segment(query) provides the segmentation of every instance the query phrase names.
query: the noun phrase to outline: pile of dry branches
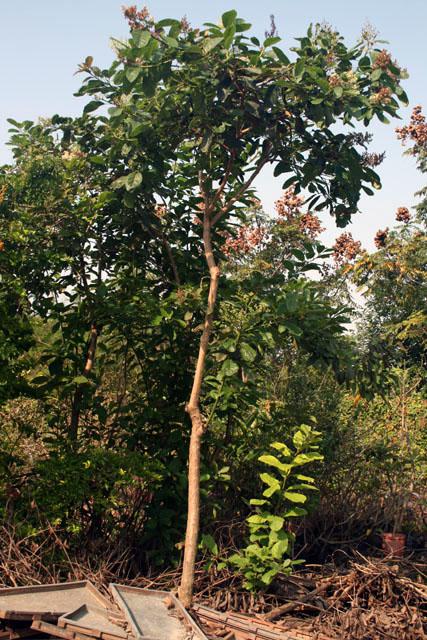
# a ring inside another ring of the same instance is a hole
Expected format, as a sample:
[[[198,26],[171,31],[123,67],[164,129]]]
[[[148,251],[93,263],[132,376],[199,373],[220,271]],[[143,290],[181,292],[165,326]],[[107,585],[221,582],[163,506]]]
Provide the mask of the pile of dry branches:
[[[351,638],[355,640],[419,640],[427,638],[427,563],[404,560],[400,561],[378,558],[366,558],[359,555],[345,564],[308,565],[303,570],[288,577],[279,577],[270,593],[254,595],[243,590],[241,579],[227,568],[218,571],[213,563],[208,569],[204,561],[197,565],[195,584],[195,601],[218,611],[235,611],[257,617],[286,629],[301,629],[314,635],[321,634],[332,639]],[[98,555],[71,554],[54,527],[20,540],[16,539],[13,529],[2,527],[0,531],[0,585],[9,586],[52,583],[67,580],[88,579],[104,590],[109,582],[117,581],[147,588],[177,590],[180,578],[180,569],[176,568],[149,576],[139,576],[129,555],[103,551]]]

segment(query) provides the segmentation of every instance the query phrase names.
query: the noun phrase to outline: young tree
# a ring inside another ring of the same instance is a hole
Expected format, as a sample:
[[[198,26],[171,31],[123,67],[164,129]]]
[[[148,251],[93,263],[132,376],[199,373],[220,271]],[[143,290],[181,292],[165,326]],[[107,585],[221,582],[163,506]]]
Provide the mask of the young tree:
[[[307,190],[307,201],[315,211],[328,210],[340,226],[345,226],[356,212],[361,191],[372,194],[371,186],[378,188],[380,179],[357,149],[363,135],[344,131],[356,121],[367,125],[375,116],[387,123],[387,114],[394,116],[398,108],[397,98],[406,102],[406,96],[399,83],[404,74],[387,51],[377,49],[363,37],[351,48],[346,47],[340,35],[328,26],[312,26],[294,49],[292,62],[278,46],[279,38],[273,35],[262,42],[245,34],[251,27],[232,10],[224,13],[219,24],[206,23],[201,29],[191,28],[186,20],[153,20],[147,11],[131,7],[125,10],[131,29],[131,37],[127,42],[114,41],[118,57],[109,70],[99,70],[89,58],[80,68],[89,74],[80,93],[96,96],[86,109],[94,110],[105,103],[111,104],[104,146],[112,156],[121,158],[121,166],[114,176],[113,189],[128,190],[132,198],[152,184],[156,198],[164,205],[174,221],[192,218],[195,223],[187,226],[188,240],[198,257],[202,248],[208,271],[209,285],[204,322],[187,409],[192,424],[189,457],[188,518],[182,579],[179,596],[186,607],[191,603],[199,524],[200,485],[200,449],[207,422],[199,408],[207,354],[213,327],[220,275],[217,248],[223,243],[220,234],[238,222],[241,208],[252,197],[255,180],[266,165],[274,165],[274,175],[289,174],[284,186],[295,185],[296,193]],[[174,261],[174,246],[167,227],[165,234],[171,256]],[[331,127],[340,123],[339,134]]]

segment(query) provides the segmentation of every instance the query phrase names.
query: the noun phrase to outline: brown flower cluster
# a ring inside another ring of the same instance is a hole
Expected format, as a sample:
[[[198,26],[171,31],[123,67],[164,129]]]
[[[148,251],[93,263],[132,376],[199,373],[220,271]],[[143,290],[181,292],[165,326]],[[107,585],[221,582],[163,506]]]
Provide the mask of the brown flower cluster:
[[[301,216],[299,223],[300,229],[302,232],[307,234],[311,238],[309,239],[315,240],[319,234],[326,230],[322,227],[321,222],[318,216],[309,212],[307,212]]]
[[[166,207],[165,205],[161,204],[156,204],[154,210],[154,215],[160,219],[164,218],[167,212]]]
[[[372,152],[365,152],[362,156],[362,162],[364,166],[375,167],[379,166],[384,160],[385,156],[385,152],[380,153]]]
[[[386,70],[390,64],[392,59],[388,51],[384,49],[380,51],[375,60],[372,66],[373,69],[377,69],[379,68],[383,70]]]
[[[355,260],[355,258],[361,253],[361,242],[355,240],[350,232],[345,232],[336,238],[333,248],[333,257],[336,264],[340,266],[347,264]]]
[[[260,245],[265,235],[265,230],[262,226],[256,227],[248,225],[244,225],[239,228],[237,235],[233,236],[228,233],[225,235],[226,239],[223,248],[223,253],[229,257],[232,255],[237,256],[248,253],[254,248]]]
[[[321,225],[320,219],[314,214],[310,212],[302,213],[301,208],[304,201],[303,197],[295,193],[294,187],[289,187],[275,203],[275,208],[279,219],[279,223],[291,222],[298,223],[300,230],[314,240],[325,229]]]
[[[341,85],[341,79],[337,74],[333,74],[329,76],[328,81],[330,86],[333,87],[333,88]]]
[[[77,149],[72,149],[70,150],[65,150],[62,154],[61,156],[63,160],[72,160],[86,157],[85,153]]]
[[[409,125],[402,127],[396,128],[397,137],[405,143],[409,140],[414,142],[418,146],[427,146],[427,125],[426,118],[423,114],[421,105],[417,105],[413,109]]]
[[[371,103],[375,105],[385,105],[391,102],[391,92],[390,88],[386,87],[382,87],[374,94],[370,98]]]
[[[408,208],[406,207],[400,207],[397,209],[396,216],[396,221],[401,222],[408,223],[411,219],[411,215]]]
[[[123,5],[122,9],[124,16],[128,22],[129,26],[131,30],[145,29],[152,26],[153,20],[146,6],[144,6],[139,12],[136,5],[127,7]]]
[[[294,218],[301,213],[300,208],[304,201],[304,199],[301,195],[295,194],[295,190],[294,187],[291,187],[284,191],[282,196],[275,203],[275,208],[279,218],[283,218],[290,220]]]
[[[181,28],[184,33],[187,33],[191,31],[191,26],[188,20],[186,15],[184,15],[181,20],[180,22]]]
[[[380,249],[384,247],[386,243],[389,231],[389,230],[388,226],[386,229],[382,230],[378,230],[375,236],[374,241],[375,244],[378,249]]]
[[[0,252],[3,252],[5,248],[5,244],[3,240],[0,240]]]

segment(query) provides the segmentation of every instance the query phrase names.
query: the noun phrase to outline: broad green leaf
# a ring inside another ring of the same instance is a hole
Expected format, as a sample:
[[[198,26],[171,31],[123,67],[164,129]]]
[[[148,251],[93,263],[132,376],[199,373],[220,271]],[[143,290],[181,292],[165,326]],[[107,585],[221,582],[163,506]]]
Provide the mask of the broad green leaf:
[[[213,37],[207,38],[203,41],[202,46],[204,53],[206,54],[213,50],[216,47],[223,41],[223,37],[222,36],[220,37]]]
[[[245,362],[252,363],[255,359],[257,354],[255,350],[250,345],[246,343],[242,343],[240,346],[240,352],[242,357]]]
[[[272,36],[274,37],[269,37],[264,41],[263,46],[266,48],[272,45],[276,44],[281,41],[281,39],[280,37],[276,37]]]
[[[301,517],[306,515],[307,513],[306,509],[305,509],[301,507],[294,507],[290,509],[284,514],[284,518],[291,517]]]
[[[239,368],[238,364],[229,358],[228,359],[224,361],[220,371],[221,375],[226,377],[230,377],[234,375],[238,372]]]
[[[268,465],[276,468],[285,473],[289,471],[291,467],[287,464],[282,463],[279,459],[274,456],[269,454],[264,454],[266,455],[262,455],[257,459],[261,462]]]
[[[142,174],[138,171],[130,173],[126,178],[126,181],[125,186],[128,191],[131,191],[138,187],[142,182]]]
[[[231,10],[222,14],[222,23],[225,28],[230,27],[228,26],[234,25],[235,22],[237,17],[237,11],[235,10]]]
[[[279,451],[285,456],[289,456],[291,455],[291,451],[287,445],[283,443],[279,442],[274,442],[270,444],[271,447]]]
[[[80,375],[75,377],[74,377],[72,381],[74,384],[81,385],[89,383],[89,382],[88,378],[82,375]]]
[[[299,493],[288,491],[286,491],[284,495],[285,495],[285,498],[294,503],[304,503],[307,501],[307,497],[304,495]]]
[[[104,102],[97,100],[93,100],[86,104],[83,110],[84,115],[85,114],[90,113],[94,111],[104,104],[102,103]]]
[[[272,556],[276,559],[281,559],[286,552],[288,548],[289,544],[289,540],[286,538],[287,539],[280,540],[273,545],[271,549]]]
[[[132,83],[137,79],[140,73],[141,69],[137,67],[131,67],[126,70],[126,78]]]
[[[270,528],[274,531],[278,531],[282,529],[284,525],[284,520],[281,516],[270,516],[268,520],[269,520]]]
[[[214,539],[211,535],[207,534],[203,534],[201,538],[201,546],[211,552],[212,554],[217,555],[218,553],[218,547]]]
[[[285,54],[280,48],[276,47],[273,46],[273,50],[276,56],[280,62],[286,65],[289,65],[290,63],[289,59],[288,58]]]
[[[136,46],[139,48],[145,47],[150,40],[151,38],[151,33],[147,30],[137,29],[139,30],[134,30],[132,33],[132,39]]]

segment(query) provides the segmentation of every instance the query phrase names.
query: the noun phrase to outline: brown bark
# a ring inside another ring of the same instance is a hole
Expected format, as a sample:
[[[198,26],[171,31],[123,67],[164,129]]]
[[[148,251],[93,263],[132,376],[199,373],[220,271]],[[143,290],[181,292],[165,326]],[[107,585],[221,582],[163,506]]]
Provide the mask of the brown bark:
[[[212,229],[218,221],[232,209],[234,203],[238,201],[250,187],[262,168],[268,161],[271,148],[270,143],[249,178],[226,203],[215,212],[216,206],[221,200],[231,171],[233,156],[229,161],[223,178],[216,192],[210,200],[206,190],[203,174],[199,173],[199,180],[200,192],[204,199],[203,239],[205,258],[209,271],[210,283],[203,330],[200,341],[199,350],[190,398],[186,410],[191,420],[191,430],[189,454],[188,479],[188,510],[182,575],[178,595],[183,605],[187,608],[192,604],[195,564],[197,552],[199,528],[200,492],[200,459],[203,434],[207,426],[200,409],[200,397],[208,348],[213,326],[213,321],[219,281],[220,271],[216,263],[212,247]]]
[[[70,427],[70,438],[73,442],[77,440],[81,408],[81,403],[83,396],[83,385],[78,385],[75,391],[72,403]],[[81,375],[88,377],[93,367],[96,351],[98,335],[99,335],[98,328],[94,322],[91,327],[86,359],[85,365]]]
[[[192,426],[190,440],[188,476],[188,513],[182,577],[178,593],[181,601],[185,607],[190,607],[192,600],[194,573],[194,569],[197,551],[199,526],[200,490],[200,457],[202,438],[205,428],[204,420],[200,408],[200,396],[209,342],[212,331],[215,306],[217,295],[220,272],[215,260],[212,249],[211,224],[211,215],[206,196],[203,227],[203,238],[205,257],[209,270],[210,282],[207,306],[196,366],[190,398],[186,410],[190,417]]]

